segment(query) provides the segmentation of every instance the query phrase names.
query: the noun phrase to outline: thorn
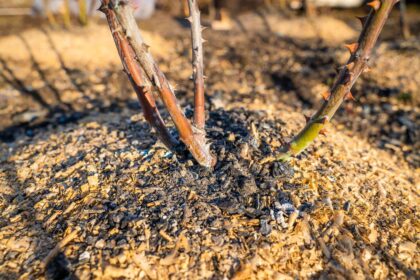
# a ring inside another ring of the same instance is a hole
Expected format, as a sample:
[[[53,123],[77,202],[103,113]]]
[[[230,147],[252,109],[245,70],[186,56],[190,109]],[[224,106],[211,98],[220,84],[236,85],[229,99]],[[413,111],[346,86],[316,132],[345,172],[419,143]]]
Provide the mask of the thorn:
[[[323,116],[325,117],[322,117],[314,121],[314,123],[323,124],[324,124],[328,123],[329,119],[329,117],[327,116]]]
[[[207,76],[203,75],[203,79],[206,80],[207,80]]]
[[[349,100],[355,101],[355,99],[351,92],[349,92],[345,95],[344,100],[348,101],[346,100]]]
[[[207,43],[205,42],[209,42],[208,41],[202,38],[202,44]]]
[[[328,91],[326,91],[322,93],[322,98],[326,101],[328,101],[331,95],[332,94]]]
[[[150,48],[150,46],[145,43],[143,43],[143,47],[146,52],[148,52]]]
[[[352,71],[354,67],[355,63],[354,65],[354,62],[351,62],[347,64],[346,67],[349,71]]]
[[[382,3],[378,0],[374,0],[374,1],[369,2],[367,5],[371,7],[376,11],[380,8],[381,4]]]
[[[353,54],[356,52],[359,45],[358,43],[353,43],[351,44],[345,44],[345,46],[349,51],[352,55]]]
[[[209,28],[205,26],[201,26],[201,31],[203,31]]]
[[[192,16],[187,17],[185,19],[189,21],[191,24],[193,21],[193,20]]]
[[[367,16],[358,16],[355,18],[359,19],[360,23],[361,21],[362,26],[364,26],[367,20]]]
[[[324,135],[322,136],[327,136],[327,129],[326,128],[322,128],[319,132],[319,134]]]
[[[304,115],[306,123],[308,123],[311,119],[311,117],[305,114]]]
[[[105,12],[107,8],[105,4],[103,3],[102,2],[100,6],[97,10],[100,12],[106,13]]]

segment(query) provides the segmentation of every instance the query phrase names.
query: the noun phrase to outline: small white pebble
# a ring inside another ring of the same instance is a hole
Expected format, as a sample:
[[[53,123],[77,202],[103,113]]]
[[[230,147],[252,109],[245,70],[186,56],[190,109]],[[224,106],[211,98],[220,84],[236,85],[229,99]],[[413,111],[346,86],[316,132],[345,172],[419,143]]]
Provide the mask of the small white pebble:
[[[90,253],[87,251],[83,252],[79,257],[79,262],[81,262],[86,261],[90,259]]]

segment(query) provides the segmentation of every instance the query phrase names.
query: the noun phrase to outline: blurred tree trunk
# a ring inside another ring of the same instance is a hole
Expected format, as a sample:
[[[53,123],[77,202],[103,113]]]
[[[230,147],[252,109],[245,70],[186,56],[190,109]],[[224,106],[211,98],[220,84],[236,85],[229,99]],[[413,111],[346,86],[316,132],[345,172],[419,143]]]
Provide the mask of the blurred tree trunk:
[[[43,0],[43,5],[44,11],[50,25],[54,26],[56,25],[56,21],[54,16],[49,7],[50,5],[50,0]]]
[[[279,6],[282,10],[286,9],[287,7],[287,0],[278,0]]]
[[[70,5],[70,0],[65,0],[63,4],[63,8],[62,12],[63,16],[64,25],[66,28],[70,28],[71,26],[71,22]]]
[[[400,0],[399,4],[400,18],[400,25],[403,38],[406,39],[410,38],[411,36],[409,25],[407,21],[406,5],[406,1],[404,0]]]
[[[316,8],[314,3],[313,0],[304,0],[303,6],[305,11],[306,16],[311,17],[315,16],[316,14]]]

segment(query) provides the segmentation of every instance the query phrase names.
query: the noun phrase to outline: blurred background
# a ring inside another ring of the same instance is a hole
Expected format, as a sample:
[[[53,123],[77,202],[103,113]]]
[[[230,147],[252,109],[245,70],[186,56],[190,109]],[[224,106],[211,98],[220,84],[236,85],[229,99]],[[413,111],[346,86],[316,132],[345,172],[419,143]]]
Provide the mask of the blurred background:
[[[87,24],[89,19],[101,16],[97,9],[100,4],[100,0],[20,0],[8,1],[2,0],[0,3],[0,16],[2,16],[2,26],[20,26],[31,23],[35,19],[46,19],[52,24],[60,23],[68,26],[73,21],[72,17],[76,17],[82,25]],[[329,12],[334,9],[357,9],[370,1],[360,0],[255,0],[200,0],[199,4],[203,14],[215,20],[219,20],[230,15],[234,17],[242,13],[248,11],[256,11],[261,9],[274,10],[278,10],[286,13],[294,11],[297,12],[304,12],[308,15],[313,15],[319,12]],[[188,8],[185,0],[174,1],[166,0],[132,0],[133,6],[137,7],[135,16],[139,19],[146,19],[151,17],[155,11],[164,11],[176,16],[186,16],[188,13]],[[402,0],[404,6],[409,5],[410,10],[417,8],[418,4],[416,0]]]

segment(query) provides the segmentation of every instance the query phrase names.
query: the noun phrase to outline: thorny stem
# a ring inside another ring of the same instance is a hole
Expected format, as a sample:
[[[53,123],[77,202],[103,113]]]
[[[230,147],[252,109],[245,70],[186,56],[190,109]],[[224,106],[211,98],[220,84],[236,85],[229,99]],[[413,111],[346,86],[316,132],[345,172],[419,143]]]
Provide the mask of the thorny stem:
[[[176,146],[177,142],[171,135],[165,126],[165,125],[156,106],[154,98],[152,94],[152,87],[141,67],[138,64],[135,58],[135,54],[128,41],[122,34],[122,30],[118,28],[117,18],[111,9],[103,9],[105,14],[113,37],[125,71],[135,91],[142,106],[145,117],[152,127],[154,127],[157,132],[160,139],[168,148],[172,148]]]
[[[179,105],[172,88],[164,75],[159,68],[148,50],[149,48],[145,43],[141,35],[133,14],[132,7],[125,2],[116,0],[103,0],[102,5],[100,9],[107,14],[115,15],[117,27],[121,29],[122,38],[127,39],[129,45],[135,53],[138,62],[151,84],[156,87],[160,94],[160,96],[170,115],[180,135],[181,139],[190,151],[194,158],[202,165],[209,168],[215,164],[215,160],[209,150],[209,146],[202,137],[197,137],[193,127],[185,116]]]
[[[200,12],[198,6],[197,0],[188,0],[189,12],[190,16],[188,19],[191,24],[192,52],[193,79],[195,88],[194,103],[194,124],[200,129],[204,132],[205,120],[205,102],[204,93],[203,54],[203,50],[202,27],[200,21]]]
[[[281,153],[278,157],[279,160],[285,160],[302,152],[322,131],[327,123],[330,121],[344,100],[352,98],[350,91],[352,87],[360,75],[367,69],[369,60],[373,49],[380,33],[394,5],[398,0],[375,0],[367,4],[373,8],[367,18],[362,20],[364,24],[359,38],[358,43],[347,45],[345,46],[351,51],[351,56],[346,65],[342,67],[335,82],[328,93],[324,94],[324,102],[320,109],[311,117],[308,120],[306,125],[301,132],[296,135],[291,141],[280,148]]]

